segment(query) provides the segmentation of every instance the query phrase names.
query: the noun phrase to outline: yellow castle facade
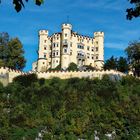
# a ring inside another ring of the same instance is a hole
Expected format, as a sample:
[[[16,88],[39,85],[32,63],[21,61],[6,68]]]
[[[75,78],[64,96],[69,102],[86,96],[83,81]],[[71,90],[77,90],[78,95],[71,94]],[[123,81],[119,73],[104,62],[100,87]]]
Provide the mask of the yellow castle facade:
[[[69,64],[73,62],[74,63],[79,67],[85,66],[86,65],[90,65],[95,68],[101,70],[103,66],[104,62],[104,32],[98,31],[100,32],[95,32],[93,33],[93,37],[85,36],[81,35],[77,33],[72,30],[72,25],[67,23],[63,23],[65,24],[62,24],[61,32],[57,33],[55,33],[50,36],[48,30],[40,30],[39,33],[39,40],[38,55],[38,59],[37,61],[33,63],[32,68],[33,71],[43,72],[48,71],[46,70],[50,68],[54,69],[59,65],[64,70],[68,69]]]

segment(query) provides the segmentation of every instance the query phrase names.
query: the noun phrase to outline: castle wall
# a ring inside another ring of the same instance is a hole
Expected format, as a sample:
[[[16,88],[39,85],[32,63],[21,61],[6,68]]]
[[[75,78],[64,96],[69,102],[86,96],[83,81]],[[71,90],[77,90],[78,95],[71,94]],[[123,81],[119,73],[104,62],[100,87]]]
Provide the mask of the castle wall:
[[[57,77],[61,79],[67,79],[76,77],[79,78],[91,78],[89,79],[97,78],[101,79],[103,76],[104,75],[109,75],[121,77],[126,75],[126,74],[113,70],[101,71],[97,70],[99,71],[59,71],[43,72],[29,72],[25,73],[17,70],[13,70],[8,68],[5,68],[1,67],[0,70],[0,82],[5,86],[9,83],[11,83],[15,77],[20,76],[18,75],[23,75],[33,73],[37,74],[37,75],[39,79],[41,78],[50,79],[54,77]]]
[[[46,72],[47,73],[43,72],[45,73],[38,72],[36,73],[38,77],[39,78],[52,79],[50,78],[57,77],[63,79],[67,79],[76,77],[79,78],[92,78],[90,79],[94,78],[98,78],[100,79],[104,76],[102,75],[107,75],[105,74],[110,75],[118,76],[121,77],[126,75],[122,73],[117,71],[111,70],[107,71],[109,70],[105,71],[62,71]]]

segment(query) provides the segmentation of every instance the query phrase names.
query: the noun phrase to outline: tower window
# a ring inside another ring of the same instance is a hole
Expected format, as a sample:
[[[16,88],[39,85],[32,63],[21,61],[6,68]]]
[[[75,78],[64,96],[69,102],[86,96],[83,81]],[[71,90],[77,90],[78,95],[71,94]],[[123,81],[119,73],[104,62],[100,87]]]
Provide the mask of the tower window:
[[[96,47],[96,51],[98,51],[98,47]]]
[[[65,53],[67,53],[67,49],[65,47],[64,52]]]
[[[67,34],[65,34],[65,37],[67,37]]]
[[[45,64],[45,62],[42,63]]]
[[[88,52],[90,49],[90,47],[88,45],[87,48]]]
[[[44,54],[44,58],[46,58],[46,54]]]
[[[88,52],[87,54],[87,58],[89,59],[90,58],[90,54]]]
[[[98,56],[96,56],[96,59],[98,59]]]
[[[58,52],[56,52],[56,55],[58,55]]]
[[[48,40],[44,40],[44,43],[48,42],[46,41]]]
[[[46,47],[44,47],[44,50],[46,50]]]

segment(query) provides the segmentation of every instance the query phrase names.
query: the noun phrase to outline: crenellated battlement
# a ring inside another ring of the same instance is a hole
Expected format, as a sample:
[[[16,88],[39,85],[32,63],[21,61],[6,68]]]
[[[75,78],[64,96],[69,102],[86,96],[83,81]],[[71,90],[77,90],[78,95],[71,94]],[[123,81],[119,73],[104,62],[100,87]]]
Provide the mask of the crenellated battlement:
[[[104,37],[104,32],[100,31],[98,32],[94,32],[94,37]]]
[[[44,35],[48,36],[48,30],[40,30],[39,33],[39,35]]]

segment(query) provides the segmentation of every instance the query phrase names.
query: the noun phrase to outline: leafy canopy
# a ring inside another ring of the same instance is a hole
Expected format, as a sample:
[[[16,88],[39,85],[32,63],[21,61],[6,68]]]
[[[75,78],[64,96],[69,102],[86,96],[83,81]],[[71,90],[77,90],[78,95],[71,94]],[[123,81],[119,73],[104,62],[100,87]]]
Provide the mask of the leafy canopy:
[[[129,0],[130,3],[134,5],[133,7],[129,8],[126,10],[127,14],[127,19],[131,20],[131,19],[135,17],[136,19],[136,17],[140,17],[140,0]]]
[[[133,70],[134,75],[139,76],[140,76],[140,42],[139,41],[135,41],[131,43],[130,43],[128,47],[127,47],[125,51],[127,55],[127,58],[131,67],[132,72]]]
[[[23,7],[24,9],[24,2],[28,2],[30,0],[13,0],[14,7],[17,12],[19,12]],[[43,0],[35,0],[35,4],[39,6],[43,3]]]
[[[0,33],[0,66],[4,66],[9,67],[13,69],[17,69],[22,70],[24,68],[26,61],[23,55],[24,53],[22,44],[18,38],[9,39],[11,38],[9,37],[8,33],[2,32],[4,33]]]
[[[140,114],[140,80],[133,77],[126,76],[119,80],[113,80],[105,74],[102,79],[74,78],[64,80],[57,78],[53,78],[48,80],[42,79],[37,79],[36,75],[32,74],[30,75],[20,76],[16,78],[13,82],[6,87],[3,87],[0,83],[0,139],[9,140],[18,140],[22,139],[29,140],[33,140],[38,137],[38,133],[41,132],[44,140],[51,140],[53,137],[53,140],[68,140],[72,139],[74,140],[81,139],[94,140],[94,133],[95,129],[100,139],[108,139],[104,134],[115,132],[114,139],[117,140],[135,140],[139,139],[140,135],[140,120],[139,122]]]

